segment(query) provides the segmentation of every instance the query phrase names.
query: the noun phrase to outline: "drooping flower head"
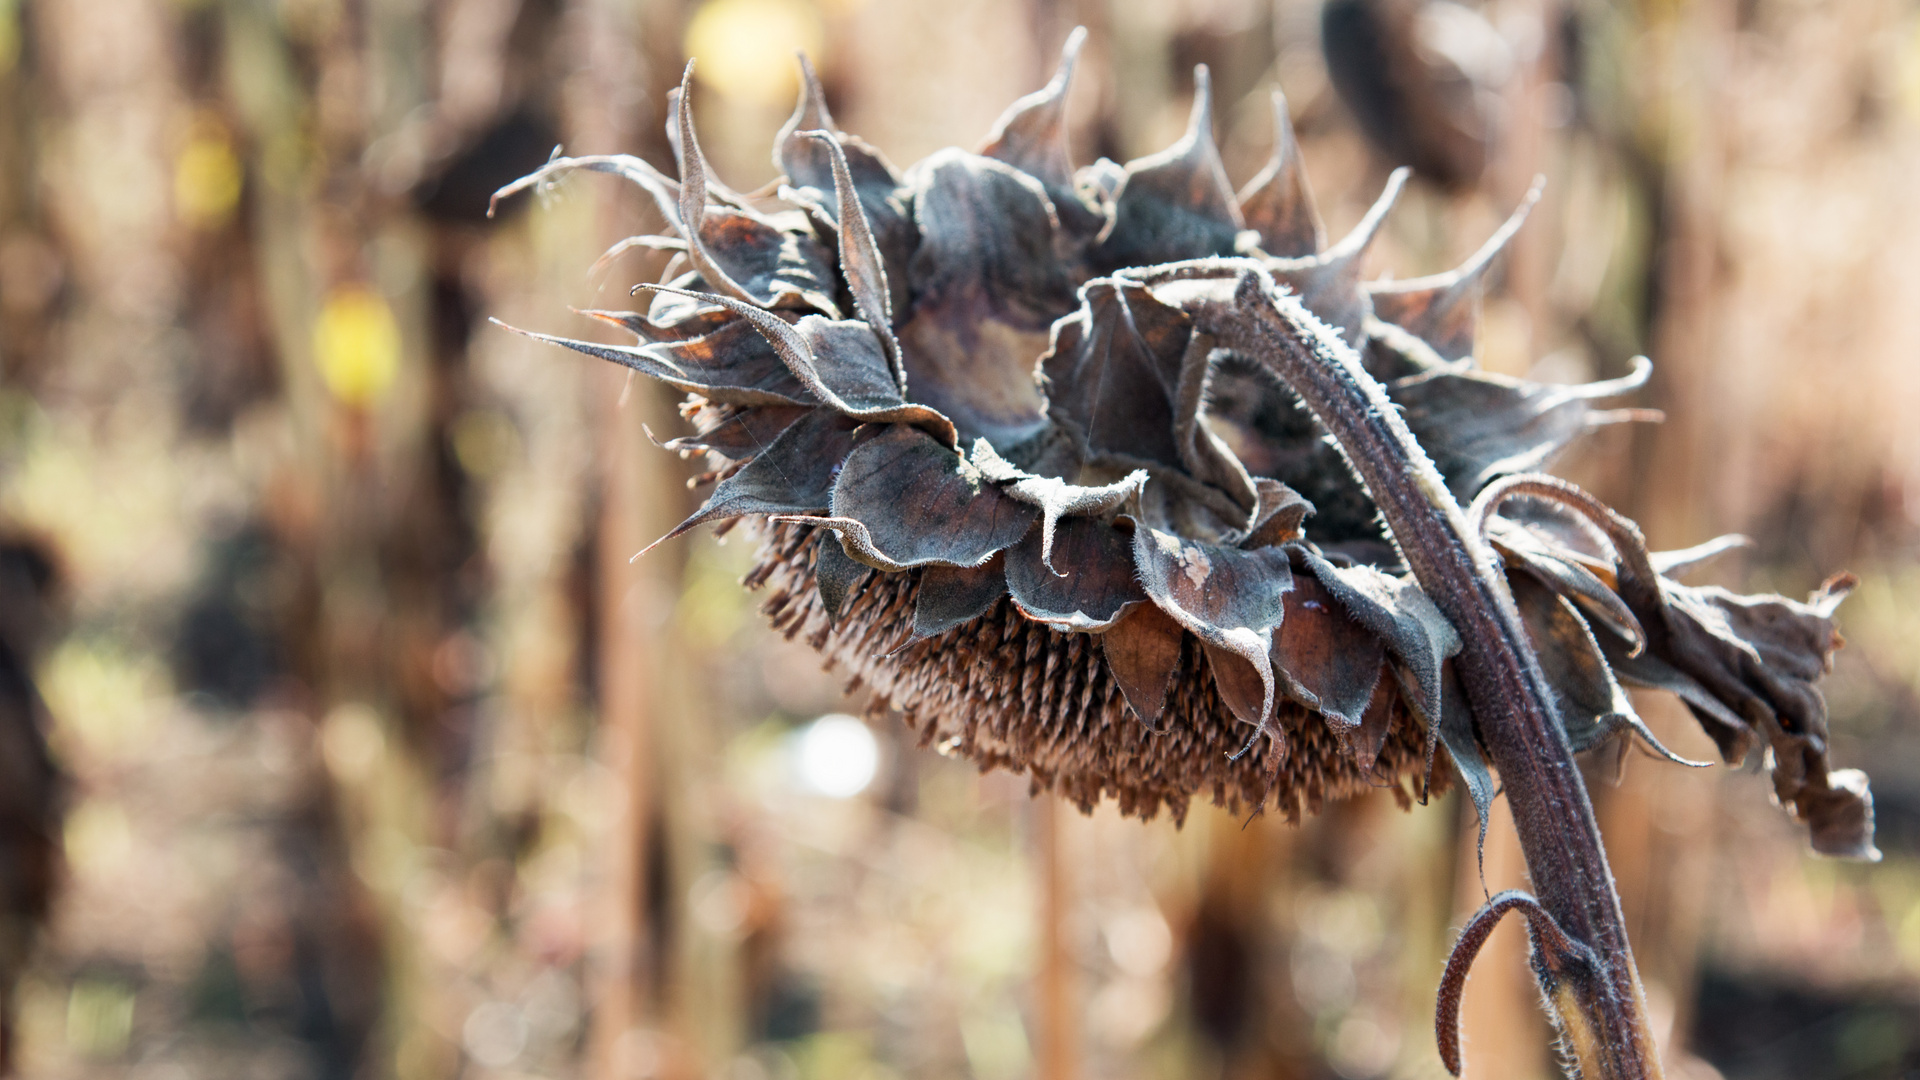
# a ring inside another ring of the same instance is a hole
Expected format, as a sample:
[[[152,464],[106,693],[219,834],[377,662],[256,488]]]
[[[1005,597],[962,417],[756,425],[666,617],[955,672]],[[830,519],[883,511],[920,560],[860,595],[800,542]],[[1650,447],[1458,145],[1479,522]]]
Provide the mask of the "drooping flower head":
[[[1471,715],[1450,668],[1460,639],[1410,577],[1365,488],[1297,396],[1254,359],[1221,347],[1193,316],[1253,271],[1362,360],[1460,503],[1473,503],[1554,689],[1560,724],[1575,750],[1647,734],[1622,683],[1674,691],[1734,763],[1766,738],[1779,797],[1812,825],[1815,847],[1834,854],[1871,854],[1871,806],[1863,776],[1826,767],[1824,702],[1813,686],[1839,642],[1830,618],[1845,589],[1838,580],[1807,603],[1679,585],[1677,575],[1727,545],[1650,555],[1631,524],[1566,484],[1532,476],[1587,429],[1636,415],[1596,406],[1645,382],[1645,360],[1626,378],[1578,386],[1536,384],[1475,369],[1473,336],[1484,276],[1534,197],[1460,270],[1414,281],[1363,282],[1362,261],[1406,178],[1398,172],[1354,232],[1328,247],[1278,93],[1272,161],[1236,194],[1214,146],[1205,68],[1186,135],[1165,151],[1125,164],[1071,165],[1063,107],[1082,34],[1074,34],[1054,81],[1009,108],[977,151],[943,150],[901,172],[860,138],[838,131],[809,68],[796,112],[777,137],[778,200],[750,200],[709,175],[682,83],[671,128],[678,180],[628,156],[559,158],[501,195],[583,168],[624,176],[651,195],[674,235],[645,241],[675,253],[644,312],[589,312],[636,335],[631,347],[531,335],[624,365],[683,390],[694,433],[667,446],[715,458],[712,494],[670,537],[707,522],[750,523],[763,545],[747,585],[767,591],[766,614],[869,686],[874,711],[897,711],[926,744],[1019,772],[1087,807],[1110,795],[1130,814],[1182,813],[1197,792],[1234,807],[1274,804],[1289,817],[1370,786],[1424,795],[1456,770],[1482,808],[1493,791]]]

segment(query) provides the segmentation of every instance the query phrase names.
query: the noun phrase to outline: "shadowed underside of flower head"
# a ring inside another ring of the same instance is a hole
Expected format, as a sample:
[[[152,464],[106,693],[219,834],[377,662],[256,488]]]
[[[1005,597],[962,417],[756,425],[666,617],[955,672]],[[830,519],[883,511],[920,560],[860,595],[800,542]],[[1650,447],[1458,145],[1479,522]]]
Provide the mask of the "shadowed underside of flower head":
[[[797,111],[775,141],[779,200],[748,200],[708,175],[682,83],[670,128],[678,177],[627,156],[559,158],[501,196],[582,168],[621,175],[649,193],[673,234],[645,241],[674,255],[645,312],[586,312],[634,334],[634,346],[530,335],[615,362],[686,391],[695,434],[667,445],[714,458],[712,495],[672,536],[705,522],[751,521],[763,548],[748,585],[766,588],[771,619],[851,671],[931,743],[987,766],[1013,767],[1085,806],[1112,795],[1128,813],[1183,812],[1191,795],[1298,812],[1372,785],[1425,794],[1454,768],[1483,812],[1494,786],[1451,662],[1460,639],[1409,575],[1367,492],[1315,416],[1258,359],[1219,346],[1205,317],[1255,276],[1299,319],[1327,329],[1383,387],[1447,488],[1432,497],[1473,502],[1553,690],[1559,723],[1575,751],[1636,738],[1661,755],[1621,686],[1666,688],[1685,700],[1732,764],[1765,737],[1780,799],[1810,824],[1817,850],[1872,856],[1871,800],[1860,773],[1827,770],[1825,704],[1814,687],[1839,642],[1830,618],[1845,590],[1837,580],[1807,603],[1683,586],[1675,578],[1731,543],[1649,554],[1632,524],[1540,470],[1586,429],[1646,414],[1595,406],[1645,382],[1644,360],[1624,379],[1567,387],[1502,377],[1473,366],[1474,328],[1485,275],[1538,193],[1461,269],[1405,282],[1362,282],[1364,256],[1405,180],[1400,172],[1353,233],[1327,247],[1281,98],[1274,96],[1275,152],[1267,167],[1236,194],[1214,148],[1205,68],[1187,133],[1168,150],[1127,164],[1070,165],[1063,110],[1081,35],[1073,36],[1054,82],[1010,107],[976,153],[946,149],[904,171],[835,125],[809,68]]]

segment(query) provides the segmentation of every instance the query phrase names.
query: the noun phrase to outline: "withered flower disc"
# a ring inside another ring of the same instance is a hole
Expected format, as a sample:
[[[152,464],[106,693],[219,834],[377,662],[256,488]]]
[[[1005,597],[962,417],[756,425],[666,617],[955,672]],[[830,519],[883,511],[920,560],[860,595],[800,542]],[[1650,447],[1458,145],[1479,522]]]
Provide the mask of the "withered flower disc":
[[[646,241],[676,252],[645,313],[590,312],[635,334],[631,347],[531,335],[615,362],[684,390],[696,434],[668,446],[715,457],[717,481],[706,504],[674,534],[708,521],[747,522],[762,544],[747,585],[767,591],[766,614],[870,686],[874,712],[897,711],[926,744],[1029,776],[1087,808],[1110,795],[1130,814],[1183,813],[1196,792],[1232,807],[1275,806],[1289,818],[1370,786],[1423,797],[1458,774],[1482,809],[1494,786],[1450,666],[1459,638],[1409,576],[1368,495],[1314,416],[1256,359],[1218,347],[1188,314],[1201,299],[1218,302],[1250,267],[1273,278],[1358,351],[1462,504],[1482,496],[1478,521],[1501,557],[1574,749],[1648,735],[1621,684],[1677,692],[1733,764],[1765,737],[1780,800],[1808,822],[1821,852],[1872,856],[1871,801],[1860,773],[1828,770],[1824,702],[1814,687],[1839,641],[1830,619],[1842,582],[1805,603],[1679,585],[1675,576],[1718,548],[1649,555],[1633,527],[1574,488],[1533,474],[1587,429],[1633,416],[1593,405],[1641,386],[1648,372],[1584,386],[1549,386],[1477,371],[1471,358],[1482,278],[1533,199],[1459,271],[1413,281],[1362,283],[1362,258],[1405,180],[1400,172],[1354,233],[1327,247],[1279,95],[1273,161],[1240,193],[1231,189],[1214,143],[1204,67],[1188,132],[1168,150],[1124,165],[1070,166],[1063,107],[1082,33],[1075,33],[1053,82],[1010,107],[976,153],[947,149],[901,172],[861,139],[838,131],[809,69],[797,110],[775,141],[779,201],[745,199],[708,176],[682,83],[672,129],[679,179],[626,155],[557,159],[501,196],[582,168],[621,175],[650,193],[675,235]]]

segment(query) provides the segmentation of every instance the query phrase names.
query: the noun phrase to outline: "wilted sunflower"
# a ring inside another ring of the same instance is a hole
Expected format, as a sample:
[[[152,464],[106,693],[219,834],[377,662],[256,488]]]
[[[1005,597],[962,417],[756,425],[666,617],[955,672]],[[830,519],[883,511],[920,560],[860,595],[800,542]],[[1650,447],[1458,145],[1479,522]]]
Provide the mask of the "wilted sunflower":
[[[1130,814],[1183,813],[1195,792],[1232,807],[1274,804],[1289,817],[1365,788],[1390,786],[1402,801],[1445,783],[1449,758],[1482,809],[1493,791],[1478,732],[1452,668],[1460,637],[1411,576],[1369,493],[1313,412],[1258,359],[1222,345],[1206,312],[1269,303],[1329,349],[1352,349],[1437,469],[1439,480],[1497,552],[1573,749],[1637,737],[1657,749],[1621,684],[1676,692],[1734,764],[1765,737],[1779,799],[1811,825],[1814,847],[1829,854],[1873,856],[1871,802],[1861,773],[1827,767],[1825,702],[1813,687],[1840,641],[1830,619],[1849,582],[1838,578],[1807,602],[1682,585],[1675,578],[1735,541],[1649,554],[1634,526],[1566,483],[1533,474],[1587,429],[1636,415],[1594,406],[1644,383],[1644,359],[1627,378],[1578,386],[1544,385],[1476,370],[1472,345],[1484,274],[1527,211],[1526,205],[1460,270],[1406,282],[1362,282],[1362,259],[1406,178],[1399,172],[1354,232],[1328,247],[1278,93],[1272,162],[1236,195],[1214,146],[1205,68],[1186,135],[1166,151],[1125,164],[1070,165],[1063,108],[1082,33],[1076,32],[1050,85],[1012,105],[976,152],[946,149],[901,172],[860,138],[837,131],[810,68],[797,109],[777,138],[778,201],[740,196],[708,175],[682,83],[670,128],[679,180],[627,155],[557,159],[501,196],[582,168],[622,175],[649,192],[676,236],[637,240],[675,253],[645,313],[589,312],[636,334],[635,347],[531,335],[618,363],[682,389],[695,434],[666,445],[715,457],[712,495],[672,536],[707,522],[749,522],[762,543],[748,586],[767,589],[766,614],[870,686],[873,711],[897,710],[925,745],[1014,770],[1088,808],[1109,794]]]

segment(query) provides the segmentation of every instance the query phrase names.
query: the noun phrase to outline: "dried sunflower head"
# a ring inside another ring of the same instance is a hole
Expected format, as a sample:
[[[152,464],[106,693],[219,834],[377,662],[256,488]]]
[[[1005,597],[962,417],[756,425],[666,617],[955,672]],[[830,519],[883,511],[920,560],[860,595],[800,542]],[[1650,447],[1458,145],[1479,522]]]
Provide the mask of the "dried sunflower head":
[[[1475,370],[1472,341],[1483,277],[1527,206],[1460,270],[1427,279],[1363,283],[1361,261],[1406,178],[1399,172],[1353,234],[1327,247],[1279,95],[1273,160],[1236,194],[1213,144],[1205,68],[1185,137],[1140,161],[1071,167],[1063,107],[1081,37],[1075,33],[1053,82],[1009,108],[977,152],[946,149],[901,172],[860,138],[837,131],[812,72],[773,152],[784,179],[777,202],[745,198],[708,175],[681,85],[671,128],[678,180],[626,155],[557,159],[503,195],[581,168],[623,175],[650,194],[675,235],[638,240],[675,253],[645,312],[590,312],[637,335],[633,347],[531,335],[618,363],[682,389],[695,433],[667,446],[714,456],[712,495],[672,536],[706,522],[751,522],[763,545],[747,585],[767,590],[766,614],[870,686],[874,711],[897,710],[926,744],[1028,775],[1086,807],[1110,795],[1130,814],[1182,813],[1196,792],[1230,806],[1275,803],[1288,817],[1369,786],[1426,794],[1437,754],[1450,759],[1480,804],[1492,789],[1469,713],[1450,670],[1459,637],[1408,575],[1365,490],[1301,400],[1252,359],[1219,347],[1192,313],[1255,271],[1358,352],[1462,504],[1474,500],[1557,696],[1556,710],[1575,750],[1646,733],[1620,683],[1673,689],[1736,762],[1765,734],[1781,799],[1810,822],[1820,851],[1871,854],[1871,804],[1860,774],[1826,769],[1824,704],[1813,686],[1839,642],[1829,617],[1844,590],[1836,583],[1809,603],[1680,586],[1673,576],[1715,549],[1649,555],[1632,526],[1566,484],[1528,477],[1588,428],[1634,416],[1593,404],[1639,387],[1648,373],[1582,386],[1543,385]]]

